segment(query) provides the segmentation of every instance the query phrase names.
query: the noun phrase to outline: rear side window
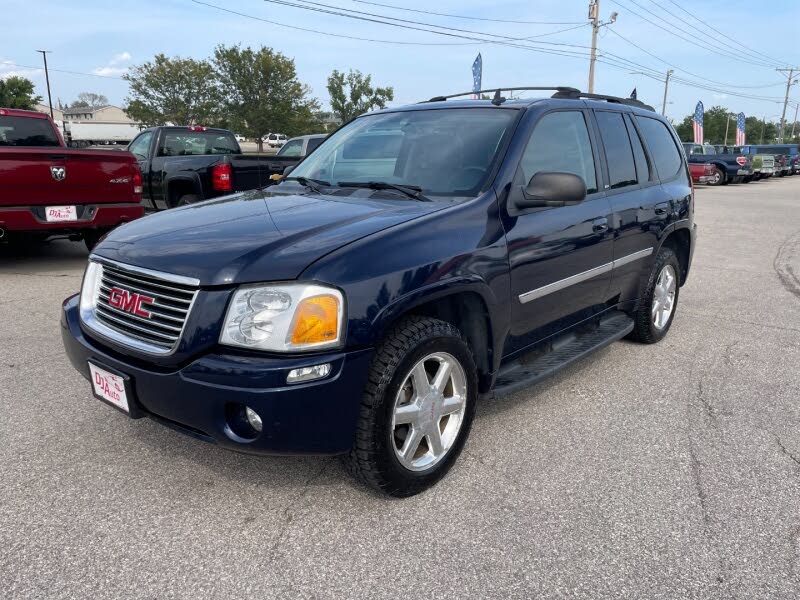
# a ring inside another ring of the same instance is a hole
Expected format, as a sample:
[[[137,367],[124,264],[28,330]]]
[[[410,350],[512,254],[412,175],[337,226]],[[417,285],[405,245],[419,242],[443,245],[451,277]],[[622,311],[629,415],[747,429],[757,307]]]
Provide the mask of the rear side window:
[[[523,155],[520,165],[526,184],[536,172],[562,172],[575,174],[584,179],[588,194],[598,191],[592,148],[586,123],[583,113],[576,111],[561,111],[547,114],[540,119],[533,132]]]
[[[145,132],[136,138],[130,145],[128,149],[131,153],[140,158],[147,158],[152,136],[152,132]]]
[[[323,136],[318,138],[309,138],[307,144],[307,148],[306,152],[307,154],[311,152],[319,146],[325,139]]]
[[[639,183],[647,183],[651,178],[650,166],[638,132],[629,117],[626,117],[625,120],[635,159],[637,179]]]
[[[221,155],[226,154],[237,154],[241,152],[233,134],[208,131],[202,132],[173,130],[166,132],[159,148],[159,156]]]
[[[683,167],[683,160],[674,140],[666,125],[658,120],[637,115],[636,121],[643,135],[658,174],[661,180],[671,179],[679,173]]]
[[[616,112],[596,111],[596,117],[605,151],[609,176],[609,188],[614,189],[637,184],[637,177],[633,154],[629,137],[625,125],[622,114]]]
[[[303,139],[296,139],[288,142],[284,145],[278,153],[278,156],[299,157],[302,153]]]
[[[49,120],[40,118],[33,118],[14,116],[0,116],[0,146],[39,147],[47,147],[60,146],[58,138]]]

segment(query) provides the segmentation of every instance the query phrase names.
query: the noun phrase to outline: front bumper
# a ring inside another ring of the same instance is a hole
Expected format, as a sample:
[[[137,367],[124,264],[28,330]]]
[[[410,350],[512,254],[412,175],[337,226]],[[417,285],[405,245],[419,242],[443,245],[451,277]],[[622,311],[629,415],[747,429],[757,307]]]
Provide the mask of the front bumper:
[[[0,227],[10,231],[42,231],[55,233],[61,231],[73,231],[87,229],[109,229],[144,216],[144,207],[139,203],[123,203],[121,204],[101,204],[77,205],[78,220],[65,222],[47,222],[45,215],[45,206],[26,206],[0,207]],[[57,205],[57,201],[52,204]]]
[[[751,168],[742,168],[737,171],[737,176],[748,176],[753,174],[753,169]]]
[[[352,447],[361,399],[366,382],[373,351],[369,349],[312,356],[258,357],[219,350],[172,369],[156,367],[106,348],[85,335],[79,324],[78,295],[64,301],[61,317],[61,333],[66,352],[73,366],[89,380],[88,361],[130,377],[132,416],[146,416],[180,431],[233,450],[257,454],[338,454],[346,452]],[[235,433],[235,408],[248,405],[262,417],[263,432],[246,440]],[[286,385],[286,376],[291,369],[330,362],[332,372],[325,378],[314,382]],[[87,383],[87,397],[92,398],[90,387]]]

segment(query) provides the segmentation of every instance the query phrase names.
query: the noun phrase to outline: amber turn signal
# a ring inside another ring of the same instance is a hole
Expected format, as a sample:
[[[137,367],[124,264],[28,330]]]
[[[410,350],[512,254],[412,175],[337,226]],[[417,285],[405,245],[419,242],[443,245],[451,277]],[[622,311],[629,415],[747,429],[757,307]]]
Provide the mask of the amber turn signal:
[[[305,345],[322,343],[334,341],[338,338],[339,316],[339,300],[335,296],[326,294],[310,297],[302,300],[295,313],[290,342],[294,345]]]

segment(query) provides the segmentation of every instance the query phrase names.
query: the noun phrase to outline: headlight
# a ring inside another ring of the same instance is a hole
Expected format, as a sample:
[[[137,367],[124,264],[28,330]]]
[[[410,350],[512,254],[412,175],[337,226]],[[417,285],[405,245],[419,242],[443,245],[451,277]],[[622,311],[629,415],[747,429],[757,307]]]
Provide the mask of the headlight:
[[[100,290],[100,281],[103,272],[102,265],[96,262],[89,260],[83,279],[80,297],[80,315],[85,321],[92,315],[97,304]]]
[[[344,305],[342,293],[334,288],[313,284],[290,283],[286,284],[247,286],[240,287],[234,294],[227,311],[220,339],[221,344],[262,350],[281,351],[299,351],[337,346],[343,341]]]

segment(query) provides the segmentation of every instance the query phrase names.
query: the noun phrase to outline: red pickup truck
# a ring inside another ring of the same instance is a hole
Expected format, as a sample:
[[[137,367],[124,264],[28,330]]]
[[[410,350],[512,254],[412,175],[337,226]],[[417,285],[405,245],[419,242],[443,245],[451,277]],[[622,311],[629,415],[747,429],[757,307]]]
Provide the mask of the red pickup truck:
[[[714,179],[715,171],[714,166],[709,163],[690,163],[689,168],[693,183],[706,183],[711,181]]]
[[[58,130],[49,116],[38,112],[0,108],[0,238],[18,236],[47,238],[53,235],[67,235],[74,239],[83,239],[90,249],[106,232],[120,224],[143,216],[141,175],[135,157],[128,152],[93,150],[79,150],[67,148]]]

